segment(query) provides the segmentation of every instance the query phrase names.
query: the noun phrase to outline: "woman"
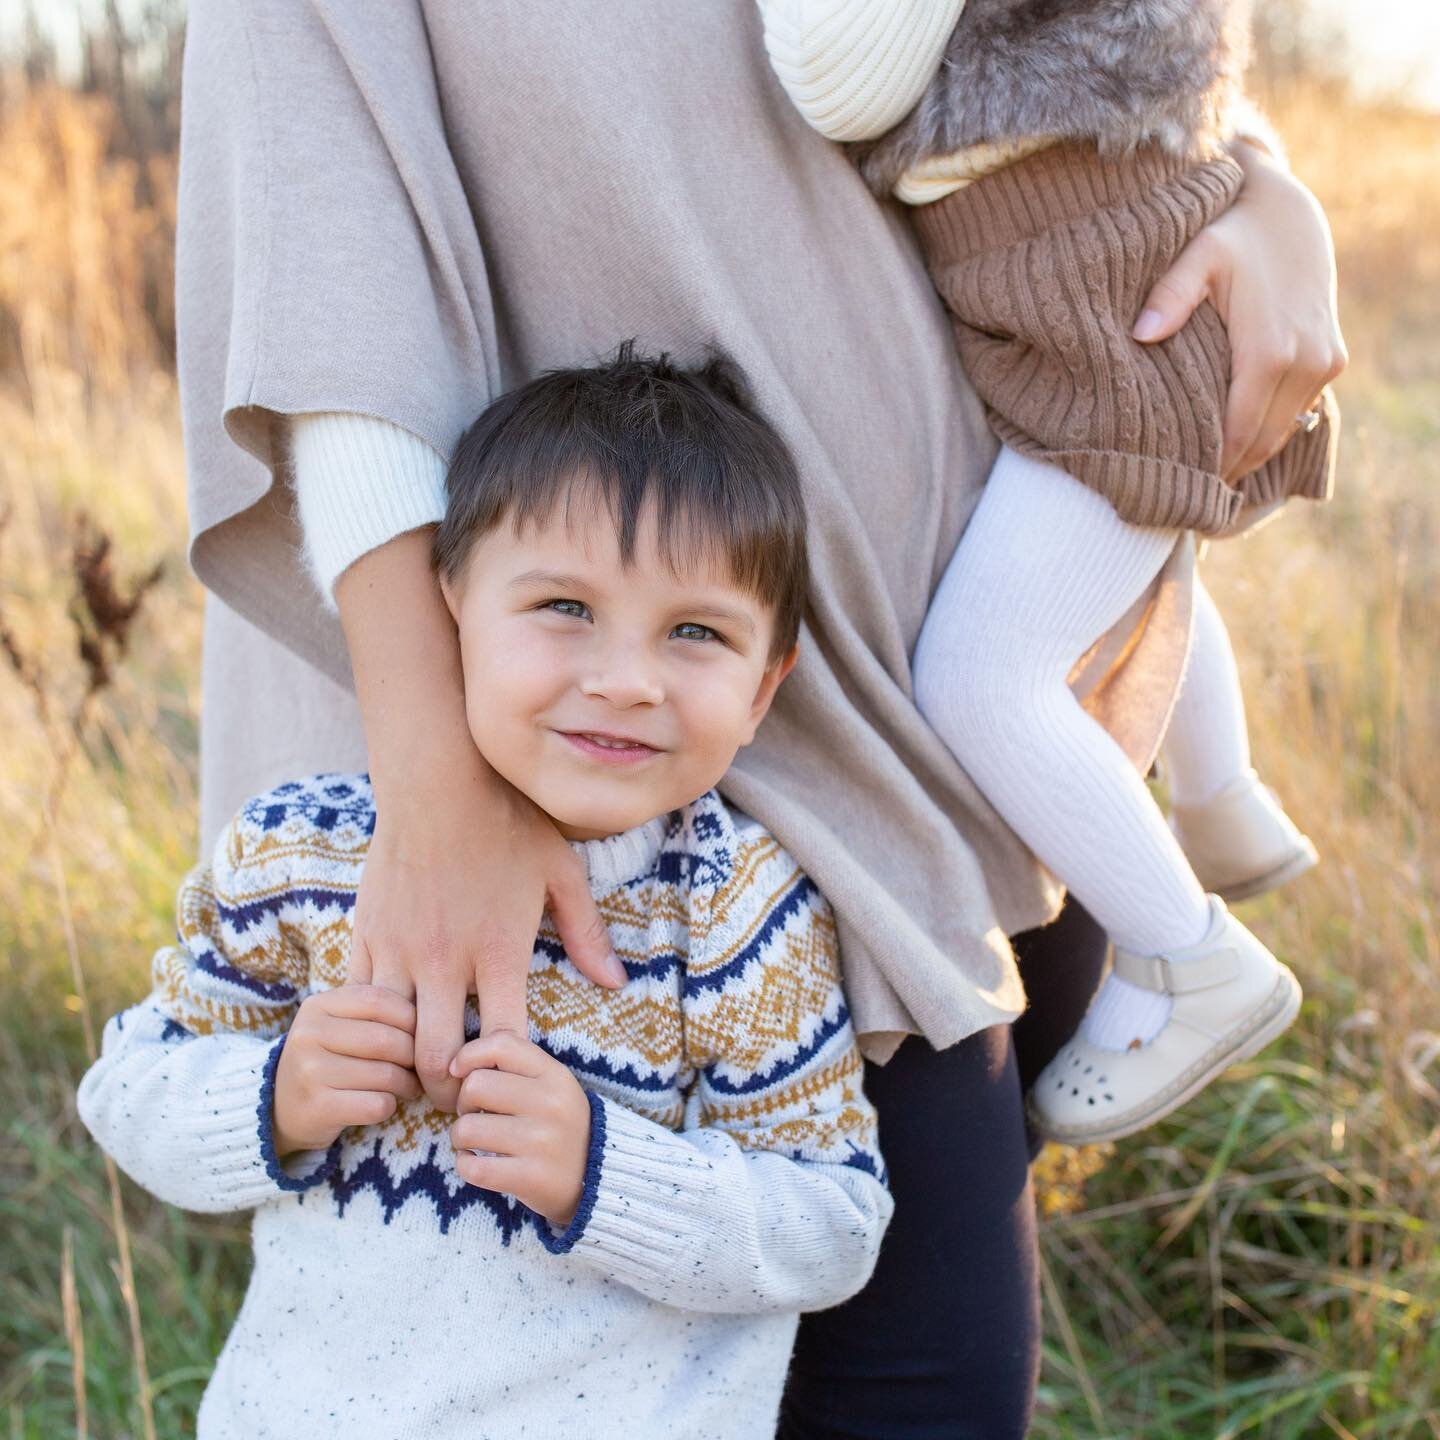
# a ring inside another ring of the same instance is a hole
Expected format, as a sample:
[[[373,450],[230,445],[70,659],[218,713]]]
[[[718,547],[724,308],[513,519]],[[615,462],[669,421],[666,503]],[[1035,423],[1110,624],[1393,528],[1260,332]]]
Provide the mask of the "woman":
[[[204,832],[258,786],[301,769],[369,761],[381,817],[358,901],[351,973],[417,996],[417,1068],[430,1094],[444,1101],[465,990],[477,992],[485,1028],[521,1027],[524,964],[547,901],[574,960],[601,984],[613,981],[605,937],[568,846],[480,764],[465,727],[456,641],[426,561],[439,472],[462,426],[490,397],[527,376],[634,336],[685,353],[714,338],[734,354],[797,455],[808,489],[815,579],[800,664],[761,737],[721,787],[781,837],[835,906],[852,1007],[869,1056],[898,1212],[875,1283],[851,1305],[806,1320],[785,1421],[789,1434],[1020,1435],[1026,1426],[1038,1362],[1038,1299],[1021,1086],[1075,1026],[1102,962],[1098,934],[1078,912],[1017,944],[1028,977],[1061,952],[1087,982],[1066,995],[1043,976],[1030,1015],[1010,942],[1051,918],[1059,896],[914,712],[907,663],[929,599],[995,451],[957,367],[944,318],[899,218],[874,203],[840,153],[807,129],[771,78],[749,0],[679,8],[662,0],[473,6],[454,0],[362,7],[331,0],[265,0],[243,7],[193,4],[185,60],[178,270],[181,380],[191,484],[192,564],[216,596],[207,625]],[[1190,250],[1152,299],[1172,331],[1208,292],[1228,311],[1235,364],[1234,437],[1260,463],[1322,381],[1336,350],[1328,234],[1310,196],[1261,153],[1239,146],[1249,179],[1242,202]],[[1178,676],[1189,579],[1182,553],[1108,699],[1141,750],[1152,745]],[[290,734],[259,734],[246,721],[246,697],[282,686],[300,698]],[[305,529],[294,511],[288,417],[322,414],[295,427]],[[302,546],[333,595],[338,622],[303,571]],[[271,636],[304,658],[279,660]]]

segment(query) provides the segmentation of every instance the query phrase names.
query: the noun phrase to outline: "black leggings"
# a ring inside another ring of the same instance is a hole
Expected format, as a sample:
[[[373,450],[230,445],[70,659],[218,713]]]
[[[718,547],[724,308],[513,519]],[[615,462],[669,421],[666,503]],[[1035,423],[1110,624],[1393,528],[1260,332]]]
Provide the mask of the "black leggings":
[[[1022,1093],[1077,1026],[1099,981],[1106,939],[1093,919],[1071,900],[1053,924],[1014,940],[1031,1006],[1015,1025],[992,1027],[943,1052],[912,1036],[884,1067],[866,1066],[866,1088],[879,1113],[880,1135],[896,1206],[874,1276],[863,1292],[842,1306],[802,1317],[781,1414],[779,1440],[1006,1440],[1026,1434],[1039,1367],[1040,1321],[1035,1222],[1028,1164],[1039,1147],[1025,1126]]]

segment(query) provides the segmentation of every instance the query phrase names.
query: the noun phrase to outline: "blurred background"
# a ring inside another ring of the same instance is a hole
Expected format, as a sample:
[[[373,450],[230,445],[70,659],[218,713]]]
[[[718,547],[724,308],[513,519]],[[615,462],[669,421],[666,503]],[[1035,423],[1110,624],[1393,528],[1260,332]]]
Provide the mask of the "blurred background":
[[[1440,889],[1435,832],[1440,811],[1440,23],[1434,0],[1258,0],[1253,91],[1287,140],[1294,169],[1322,200],[1335,231],[1350,369],[1339,384],[1344,420],[1337,500],[1210,552],[1205,568],[1240,651],[1258,765],[1323,851],[1323,867],[1244,916],[1303,979],[1307,1004],[1290,1036],[1159,1127],[1116,1146],[1045,1154],[1039,1167],[1046,1344],[1037,1437],[1440,1437]],[[100,1021],[147,989],[149,955],[172,937],[174,889],[195,857],[201,589],[186,570],[183,455],[174,376],[173,243],[183,6],[173,0],[4,0],[0,24],[0,959],[0,1424],[11,1437],[184,1435],[243,1288],[248,1259],[244,1220],[205,1221],[162,1207],[113,1175],[76,1121],[72,1096]]]

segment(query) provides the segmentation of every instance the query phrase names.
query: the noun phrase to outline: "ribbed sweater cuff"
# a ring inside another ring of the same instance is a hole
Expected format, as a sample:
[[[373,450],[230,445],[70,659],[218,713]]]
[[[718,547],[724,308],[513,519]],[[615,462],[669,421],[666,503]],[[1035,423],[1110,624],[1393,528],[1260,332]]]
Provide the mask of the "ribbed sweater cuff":
[[[176,1137],[177,1163],[202,1167],[201,1187],[227,1209],[249,1209],[275,1199],[281,1192],[306,1190],[326,1178],[334,1163],[337,1145],[328,1156],[325,1152],[298,1152],[281,1164],[273,1145],[272,1114],[274,1079],[284,1041],[283,1036],[271,1046],[229,1046],[208,1071],[194,1111],[193,1134]]]
[[[765,19],[765,43],[772,67],[798,110],[812,127],[837,142],[879,137],[900,121],[916,104],[936,72],[965,0],[788,0],[758,0]]]
[[[706,1168],[705,1158],[682,1140],[624,1107],[592,1095],[591,1155],[580,1206],[563,1242],[549,1246],[553,1250],[574,1250],[612,1275],[653,1295],[673,1290],[687,1279],[686,1257],[712,1232],[715,1209],[723,1197],[702,1193],[696,1170]]]
[[[290,416],[290,454],[307,562],[325,603],[334,610],[333,588],[339,575],[364,554],[403,533],[439,521],[444,516],[446,461],[424,440],[384,419],[345,412],[317,412]]]

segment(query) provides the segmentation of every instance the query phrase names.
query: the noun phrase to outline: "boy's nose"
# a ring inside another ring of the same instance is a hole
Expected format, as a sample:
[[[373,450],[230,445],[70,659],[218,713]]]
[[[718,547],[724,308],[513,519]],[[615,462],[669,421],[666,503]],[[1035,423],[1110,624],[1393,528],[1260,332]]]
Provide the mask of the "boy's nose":
[[[664,692],[654,662],[640,646],[617,647],[609,650],[590,671],[579,687],[588,696],[604,699],[619,709],[643,704],[657,705],[664,700]]]

